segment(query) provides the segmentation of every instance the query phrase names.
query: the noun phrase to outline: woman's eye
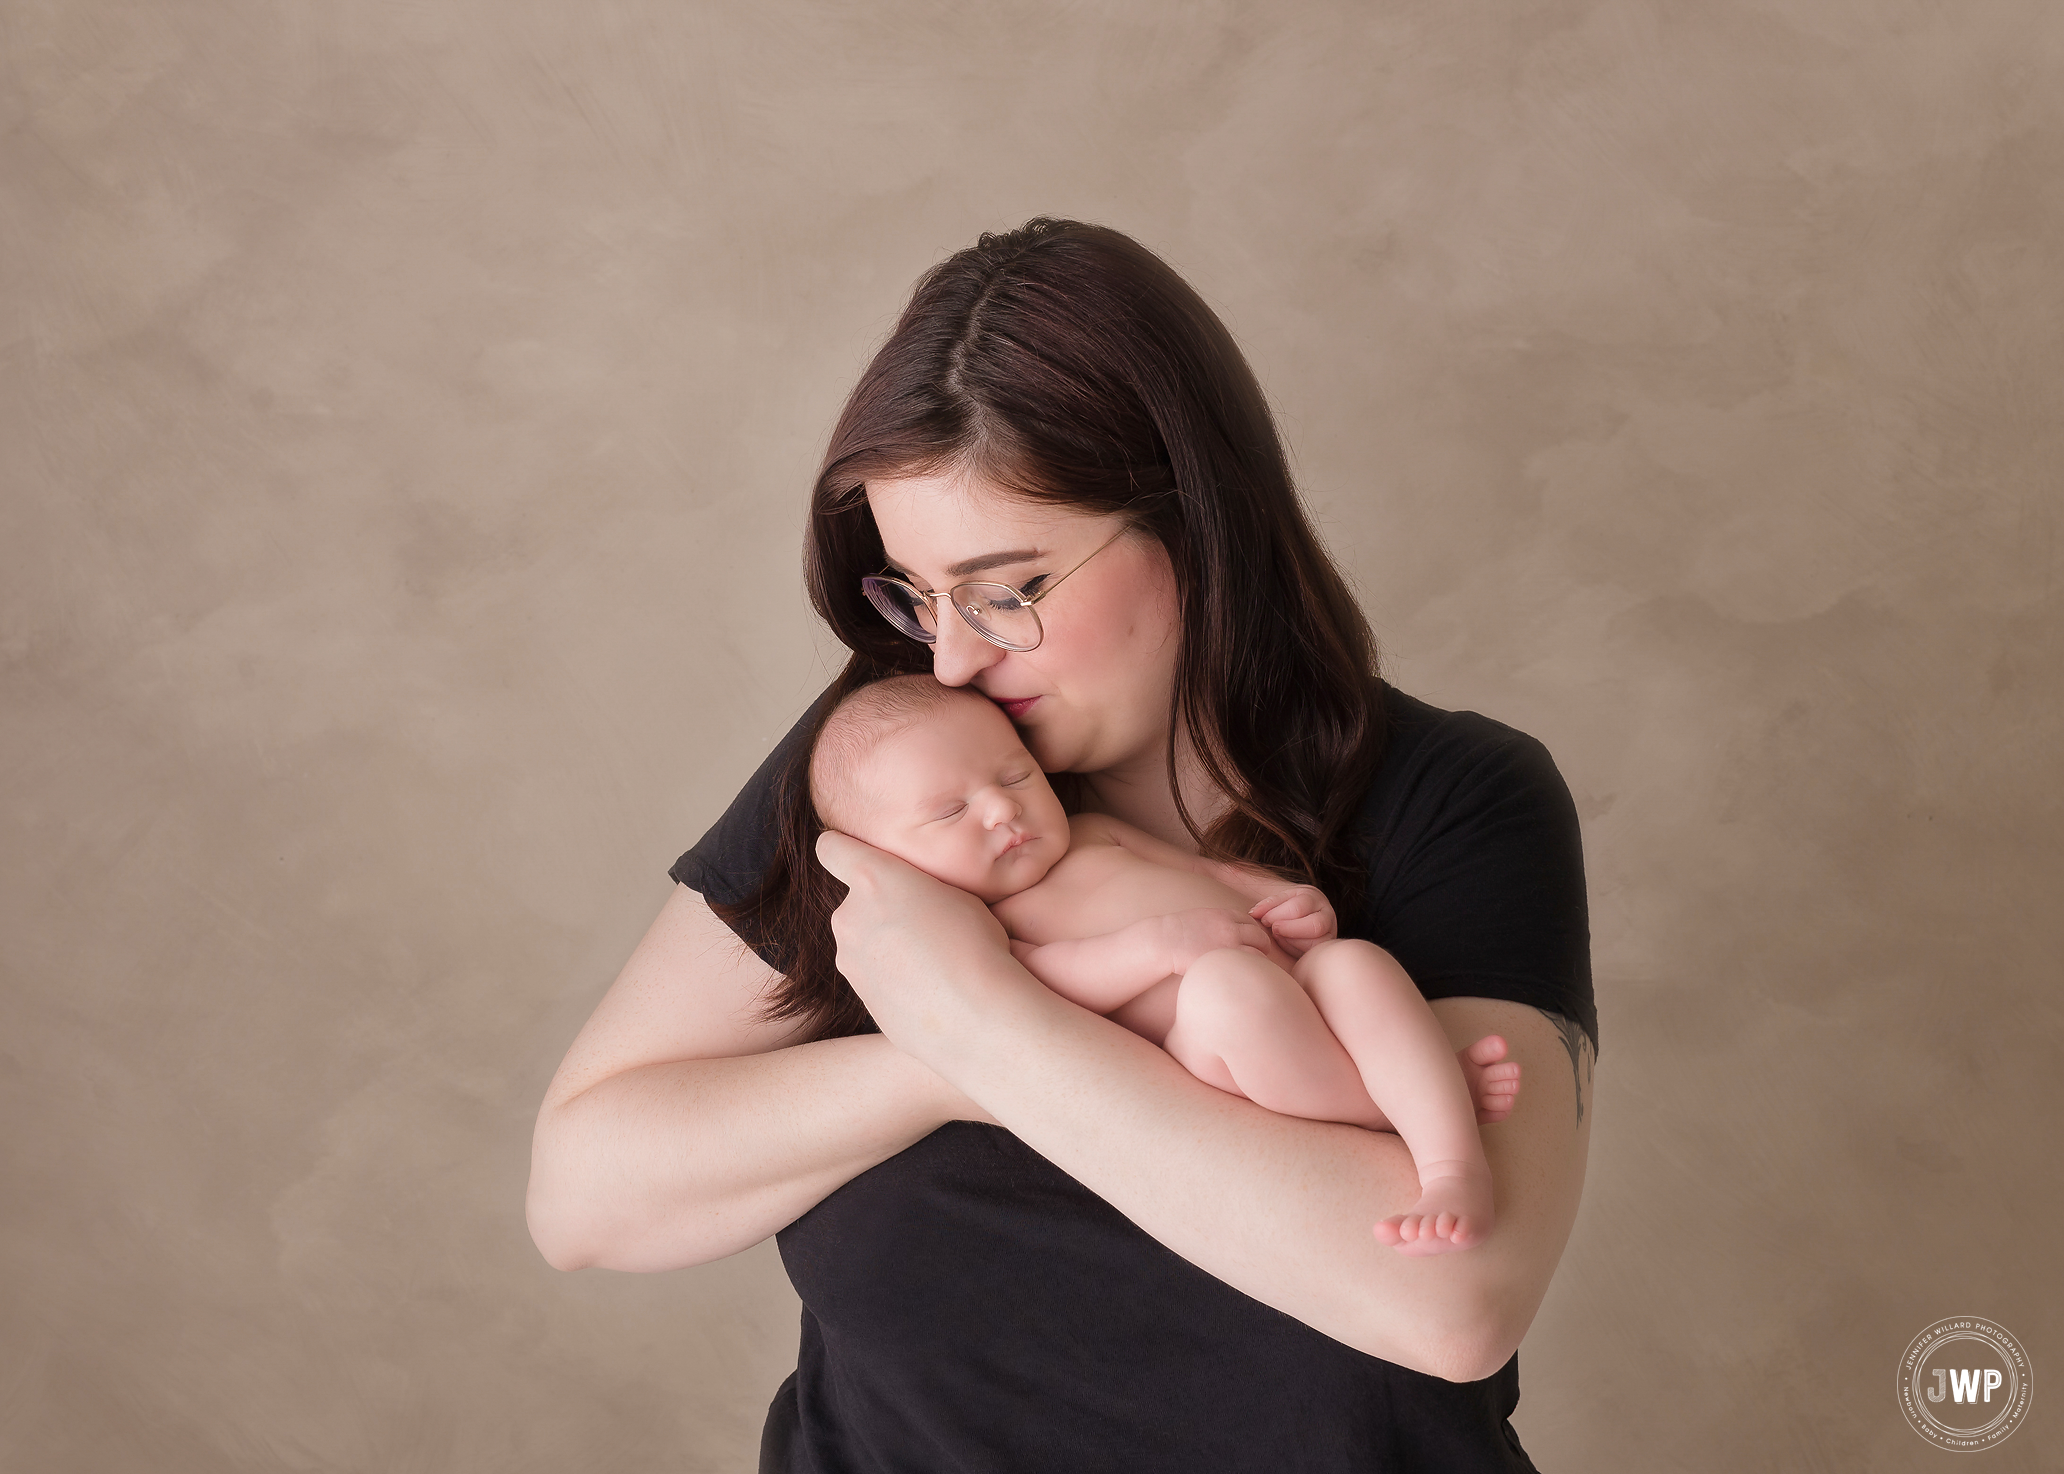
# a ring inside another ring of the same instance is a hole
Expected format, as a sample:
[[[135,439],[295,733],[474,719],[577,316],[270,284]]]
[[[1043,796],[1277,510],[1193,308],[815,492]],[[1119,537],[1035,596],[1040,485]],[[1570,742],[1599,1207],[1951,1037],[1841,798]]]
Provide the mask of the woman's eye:
[[[1034,578],[1022,586],[1018,591],[1021,597],[1029,596],[1036,592],[1040,585],[1048,580],[1051,576],[1042,574]]]

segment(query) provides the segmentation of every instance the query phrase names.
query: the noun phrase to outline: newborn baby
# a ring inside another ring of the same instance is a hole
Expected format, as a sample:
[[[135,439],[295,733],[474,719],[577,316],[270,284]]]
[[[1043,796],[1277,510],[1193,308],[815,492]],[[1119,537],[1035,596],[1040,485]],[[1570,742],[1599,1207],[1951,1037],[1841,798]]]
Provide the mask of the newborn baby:
[[[1008,933],[1015,958],[1048,988],[1160,1045],[1201,1080],[1279,1113],[1397,1132],[1413,1153],[1422,1193],[1411,1209],[1375,1225],[1376,1237],[1409,1255],[1467,1249],[1493,1227],[1493,1190],[1477,1127],[1510,1114],[1521,1074],[1498,1035],[1487,1036],[1456,1056],[1425,999],[1389,954],[1367,942],[1338,938],[1333,909],[1320,892],[1259,870],[1200,859],[1105,814],[1068,816],[1006,716],[984,697],[912,675],[870,684],[847,698],[828,718],[810,758],[810,793],[821,820],[987,902]]]

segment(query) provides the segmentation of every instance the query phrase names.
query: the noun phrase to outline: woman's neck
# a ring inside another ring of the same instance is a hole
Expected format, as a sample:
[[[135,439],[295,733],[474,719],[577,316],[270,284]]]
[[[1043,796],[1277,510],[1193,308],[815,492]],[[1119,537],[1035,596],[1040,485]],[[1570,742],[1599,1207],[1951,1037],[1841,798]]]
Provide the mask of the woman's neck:
[[[1196,852],[1199,845],[1184,824],[1174,796],[1179,783],[1185,807],[1200,829],[1207,831],[1228,807],[1228,800],[1205,775],[1186,736],[1178,741],[1173,782],[1165,755],[1160,751],[1127,765],[1080,776],[1085,809],[1112,816],[1188,852]]]

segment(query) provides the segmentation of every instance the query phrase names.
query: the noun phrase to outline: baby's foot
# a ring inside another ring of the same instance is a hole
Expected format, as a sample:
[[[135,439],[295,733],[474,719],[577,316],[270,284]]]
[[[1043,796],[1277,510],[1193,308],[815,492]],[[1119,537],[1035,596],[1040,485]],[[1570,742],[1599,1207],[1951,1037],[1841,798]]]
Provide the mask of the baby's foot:
[[[1518,1061],[1506,1061],[1507,1043],[1501,1036],[1493,1034],[1480,1039],[1459,1053],[1457,1058],[1477,1110],[1476,1120],[1481,1124],[1497,1123],[1509,1116],[1519,1091],[1522,1068]]]
[[[1422,1195],[1410,1210],[1375,1224],[1375,1237],[1403,1254],[1419,1256],[1469,1249],[1484,1240],[1494,1223],[1492,1180],[1486,1166],[1455,1161],[1431,1162],[1421,1173]]]

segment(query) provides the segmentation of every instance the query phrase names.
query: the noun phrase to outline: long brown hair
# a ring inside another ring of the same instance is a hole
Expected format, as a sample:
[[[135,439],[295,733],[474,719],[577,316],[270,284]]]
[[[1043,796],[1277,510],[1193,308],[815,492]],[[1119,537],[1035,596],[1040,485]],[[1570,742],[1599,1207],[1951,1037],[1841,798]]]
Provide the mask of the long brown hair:
[[[1028,499],[1121,518],[1160,541],[1173,564],[1182,638],[1172,694],[1170,774],[1177,731],[1186,731],[1205,773],[1231,806],[1205,830],[1175,795],[1183,822],[1207,854],[1259,864],[1319,887],[1345,909],[1355,905],[1363,877],[1347,831],[1383,750],[1376,649],[1365,618],[1308,524],[1262,391],[1232,337],[1209,307],[1166,263],[1121,232],[1076,222],[1038,218],[1007,234],[988,234],[930,271],[850,396],[835,428],[814,488],[804,557],[811,603],[853,654],[816,720],[844,693],[887,674],[929,670],[929,651],[897,634],[863,598],[859,579],[884,568],[884,551],[865,498],[866,480],[955,469]],[[816,865],[805,750],[779,785],[776,856],[754,897],[718,911],[747,940],[781,958],[786,976],[762,1009],[765,1019],[809,1018],[813,1038],[870,1029],[865,1009],[836,970],[828,918],[845,889]]]

